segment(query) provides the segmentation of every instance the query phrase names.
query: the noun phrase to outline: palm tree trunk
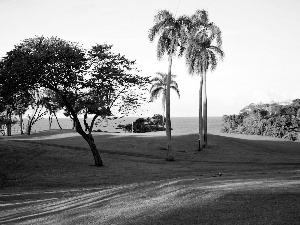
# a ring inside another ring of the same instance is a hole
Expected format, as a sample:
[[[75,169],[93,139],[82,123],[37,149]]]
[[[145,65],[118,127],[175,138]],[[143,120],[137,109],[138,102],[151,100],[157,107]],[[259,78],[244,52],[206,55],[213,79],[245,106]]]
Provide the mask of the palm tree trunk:
[[[163,112],[163,116],[162,120],[163,124],[163,130],[165,127],[165,118],[164,120],[165,116],[165,108],[164,106]]]
[[[167,156],[166,161],[174,161],[174,159],[171,144],[171,127],[170,108],[170,91],[171,75],[172,57],[171,53],[169,56],[169,64],[167,80],[166,100],[166,126],[167,144]]]
[[[207,84],[206,79],[206,70],[203,75],[204,75],[203,78],[203,83],[204,87],[203,89],[204,93],[203,106],[203,118],[204,122],[203,120],[204,130],[204,147],[207,147],[207,87],[206,82]]]
[[[203,147],[203,124],[202,107],[202,94],[203,82],[203,78],[204,77],[200,76],[200,80],[199,97],[199,144],[198,151],[201,151]]]

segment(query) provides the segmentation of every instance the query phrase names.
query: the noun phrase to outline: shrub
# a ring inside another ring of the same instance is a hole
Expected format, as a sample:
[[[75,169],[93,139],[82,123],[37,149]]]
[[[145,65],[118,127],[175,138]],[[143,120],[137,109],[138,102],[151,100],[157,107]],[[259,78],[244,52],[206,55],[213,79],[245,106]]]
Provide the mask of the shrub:
[[[263,103],[257,105],[251,104],[240,111],[240,115],[224,115],[222,119],[222,125],[221,132],[231,133],[235,133],[253,135],[260,135],[269,136],[287,139],[295,141],[295,140],[299,140],[300,124],[300,100],[298,99],[287,105],[281,105],[276,103],[270,104],[261,104]]]
[[[164,123],[163,120],[163,116],[156,114],[151,118],[148,117],[147,119],[143,118],[139,118],[135,121],[133,123],[133,132],[136,133],[154,132],[157,131],[165,131],[165,128],[163,127]],[[124,126],[123,127],[123,128],[125,131],[132,132],[132,124],[128,124]]]

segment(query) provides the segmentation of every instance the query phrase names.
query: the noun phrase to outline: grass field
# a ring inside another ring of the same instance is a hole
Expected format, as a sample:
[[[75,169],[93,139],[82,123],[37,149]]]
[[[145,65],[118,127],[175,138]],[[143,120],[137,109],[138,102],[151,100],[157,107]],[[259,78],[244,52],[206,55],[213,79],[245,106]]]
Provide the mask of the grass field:
[[[115,134],[95,133],[95,141],[105,165],[99,168],[94,166],[92,154],[84,140],[71,130],[54,130],[27,136],[0,137],[0,223],[41,224],[236,224],[300,224],[300,143],[264,137],[236,135],[209,135],[209,148],[197,152],[197,134],[172,136],[172,140],[175,162],[166,162],[165,138],[164,133],[142,134]]]

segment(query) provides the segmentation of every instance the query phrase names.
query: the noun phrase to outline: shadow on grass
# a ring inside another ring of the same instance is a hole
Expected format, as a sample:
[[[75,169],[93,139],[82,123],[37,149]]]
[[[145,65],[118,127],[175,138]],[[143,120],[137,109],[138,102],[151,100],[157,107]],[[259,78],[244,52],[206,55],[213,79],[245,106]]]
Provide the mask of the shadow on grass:
[[[264,140],[258,140],[242,139],[236,136],[230,137],[227,136],[208,134],[208,147],[199,152],[196,150],[198,147],[198,134],[188,134],[186,135],[177,135],[172,138],[172,148],[174,152],[175,161],[203,162],[221,164],[233,164],[237,165],[241,164],[254,165],[281,165],[300,166],[300,142],[280,141],[270,139]],[[94,136],[95,142],[101,154],[117,155],[153,159],[165,159],[166,153],[166,139],[164,136],[136,135],[128,135],[102,134]],[[89,147],[82,137],[66,137],[66,138],[34,140],[20,139],[15,141],[54,147],[65,148],[78,151],[89,152]],[[51,132],[51,134],[59,134],[60,130]],[[69,131],[62,131],[63,134],[71,131]]]

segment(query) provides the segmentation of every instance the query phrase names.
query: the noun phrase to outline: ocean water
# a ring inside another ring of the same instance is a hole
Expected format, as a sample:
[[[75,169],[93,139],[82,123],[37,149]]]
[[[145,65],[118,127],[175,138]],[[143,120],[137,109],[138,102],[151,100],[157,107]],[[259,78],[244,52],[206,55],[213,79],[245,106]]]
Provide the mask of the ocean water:
[[[171,119],[173,131],[171,132],[174,134],[178,133],[181,134],[185,134],[198,133],[199,128],[198,123],[198,117],[173,117]],[[116,129],[119,124],[126,125],[124,124],[129,124],[137,119],[137,117],[128,117],[120,119],[97,121],[97,124],[93,127],[93,131],[99,129],[105,132],[125,132],[121,129]],[[211,134],[219,133],[221,128],[222,117],[208,117],[208,133],[213,133]],[[49,128],[49,122],[48,118],[44,118],[33,125],[32,129],[32,133],[50,129]],[[58,118],[59,123],[63,129],[72,129],[72,120],[69,118]],[[20,133],[20,128],[19,124],[15,124],[12,128],[12,134]],[[54,117],[53,119],[51,127],[53,129],[59,129],[58,123]],[[24,119],[25,128],[28,120]],[[92,119],[88,118],[88,123],[90,123]],[[83,119],[80,120],[83,126]]]

